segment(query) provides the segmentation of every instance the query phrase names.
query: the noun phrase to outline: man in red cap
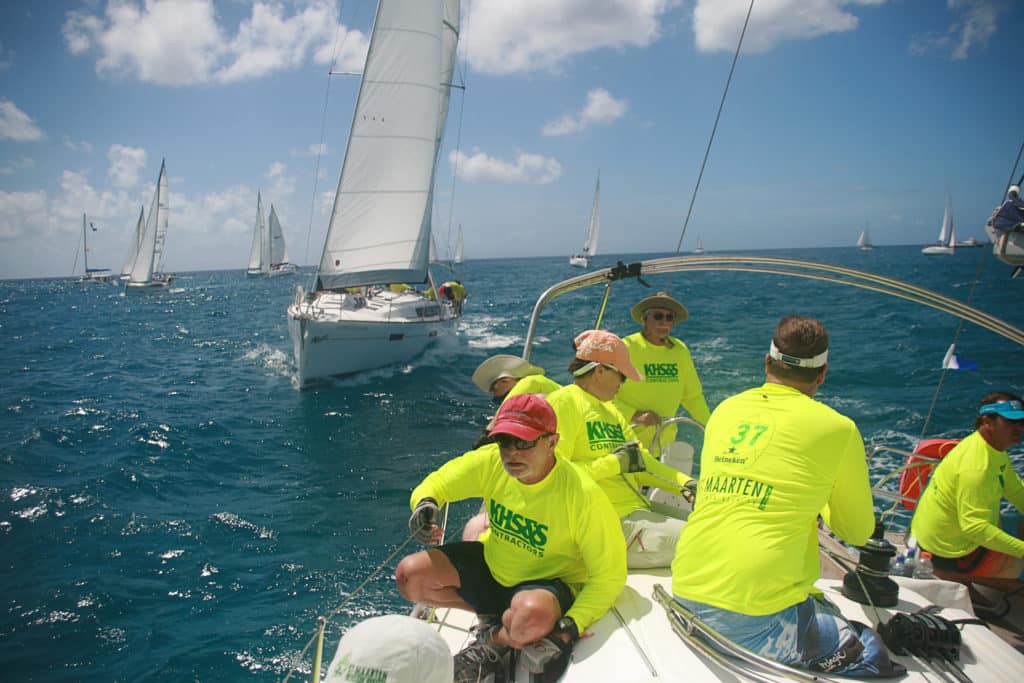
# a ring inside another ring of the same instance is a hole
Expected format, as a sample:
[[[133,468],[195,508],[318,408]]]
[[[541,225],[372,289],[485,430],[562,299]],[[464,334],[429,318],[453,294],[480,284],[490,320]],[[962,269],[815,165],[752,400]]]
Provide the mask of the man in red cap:
[[[625,584],[626,558],[614,508],[594,482],[569,461],[555,456],[557,422],[554,411],[544,398],[530,393],[509,398],[500,409],[489,432],[494,441],[450,461],[431,474],[411,493],[410,533],[427,545],[440,541],[439,508],[448,502],[482,497],[490,518],[490,528],[479,540],[449,543],[404,557],[395,571],[399,592],[411,602],[475,611],[479,618],[475,642],[455,656],[455,681],[506,681],[512,649],[520,650],[537,681],[556,681],[568,665],[573,641],[612,606]]]

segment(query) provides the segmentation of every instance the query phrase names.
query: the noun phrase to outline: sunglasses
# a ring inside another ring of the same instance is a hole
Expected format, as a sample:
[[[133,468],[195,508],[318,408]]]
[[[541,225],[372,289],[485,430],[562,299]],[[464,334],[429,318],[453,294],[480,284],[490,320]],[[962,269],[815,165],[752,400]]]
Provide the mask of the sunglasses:
[[[610,370],[618,374],[620,379],[623,383],[627,380],[627,376],[621,372],[615,367],[611,365],[607,364],[601,365],[606,369]]]
[[[492,440],[498,444],[500,449],[523,451],[531,449],[535,447],[541,439],[549,435],[543,434],[531,441],[527,441],[508,434],[494,434]]]
[[[675,319],[675,313],[670,313],[654,312],[649,314],[649,317],[653,318],[656,321],[660,322],[664,320],[672,323]]]

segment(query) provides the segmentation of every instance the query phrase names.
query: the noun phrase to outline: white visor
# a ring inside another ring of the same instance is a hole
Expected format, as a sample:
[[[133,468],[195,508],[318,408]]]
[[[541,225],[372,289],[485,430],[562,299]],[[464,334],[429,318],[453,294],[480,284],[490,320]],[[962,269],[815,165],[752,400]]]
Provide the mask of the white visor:
[[[783,353],[778,349],[773,340],[770,346],[769,355],[773,360],[777,360],[793,366],[812,368],[818,368],[826,365],[828,358],[828,349],[808,359],[796,357]]]

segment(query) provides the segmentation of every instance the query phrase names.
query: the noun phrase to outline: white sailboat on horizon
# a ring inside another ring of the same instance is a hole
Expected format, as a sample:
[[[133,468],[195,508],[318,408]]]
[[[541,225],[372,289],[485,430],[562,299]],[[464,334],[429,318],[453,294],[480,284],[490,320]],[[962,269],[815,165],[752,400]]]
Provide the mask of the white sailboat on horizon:
[[[697,239],[696,245],[692,253],[696,255],[701,255],[705,254],[705,250],[703,246],[701,237],[699,235]]]
[[[951,198],[947,192],[943,221],[941,227],[937,244],[924,247],[921,252],[927,255],[951,255],[955,253],[955,246],[956,242],[954,224],[952,212]]]
[[[269,220],[264,218],[261,193],[257,194],[257,214],[250,251],[249,264],[245,274],[249,276],[265,276],[270,277],[298,272],[297,266],[289,262],[282,228],[274,206],[271,204]]]
[[[869,231],[867,224],[866,224],[864,229],[861,233],[856,246],[861,250],[866,251],[876,249],[875,245],[870,242]]]
[[[591,215],[586,234],[583,247],[579,254],[573,254],[569,260],[570,265],[583,268],[588,268],[590,258],[596,255],[600,229],[600,172],[598,172],[593,202]]]
[[[462,226],[461,223],[458,227],[457,237],[455,251],[453,262],[455,264],[462,264],[464,261],[464,246]]]
[[[142,215],[136,229],[136,241],[133,246],[133,255],[128,269],[126,287],[133,288],[167,287],[175,276],[162,273],[162,261],[169,217],[169,195],[165,160],[163,159],[148,219],[140,229]]]
[[[431,299],[414,285],[427,285],[436,292],[429,268],[434,175],[446,119],[459,30],[459,0],[381,0],[378,7],[337,192],[313,292],[298,288],[294,302],[288,307],[289,331],[293,341],[299,387],[311,380],[353,373],[411,360],[443,333],[453,330],[462,308],[444,297]]]

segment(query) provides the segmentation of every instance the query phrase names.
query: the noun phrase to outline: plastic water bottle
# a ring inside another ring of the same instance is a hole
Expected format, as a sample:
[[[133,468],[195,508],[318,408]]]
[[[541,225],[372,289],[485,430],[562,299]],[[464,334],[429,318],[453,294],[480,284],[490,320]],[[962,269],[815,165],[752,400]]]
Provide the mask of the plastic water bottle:
[[[895,555],[891,561],[890,566],[890,576],[904,576],[905,574],[904,558],[900,555]]]
[[[914,564],[913,577],[920,579],[929,579],[934,578],[933,569],[932,554],[928,552],[922,551]]]

